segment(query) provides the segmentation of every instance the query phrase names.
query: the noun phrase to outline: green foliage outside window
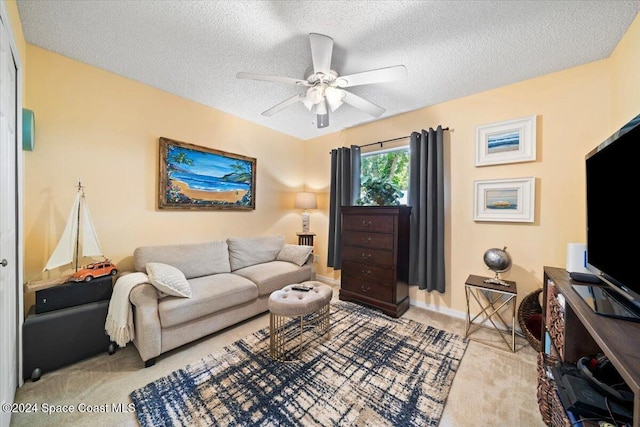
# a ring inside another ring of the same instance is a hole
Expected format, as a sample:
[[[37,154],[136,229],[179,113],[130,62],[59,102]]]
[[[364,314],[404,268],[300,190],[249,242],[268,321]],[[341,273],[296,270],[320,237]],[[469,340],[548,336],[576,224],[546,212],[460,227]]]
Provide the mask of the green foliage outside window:
[[[386,178],[401,189],[407,189],[409,180],[408,172],[409,170],[409,152],[407,148],[402,150],[391,151],[380,154],[362,156],[361,161],[361,177]]]
[[[363,155],[361,159],[361,195],[357,202],[362,205],[395,205],[399,204],[399,199],[405,195],[408,188],[409,174],[409,150],[405,148],[400,150],[389,151],[378,154]]]

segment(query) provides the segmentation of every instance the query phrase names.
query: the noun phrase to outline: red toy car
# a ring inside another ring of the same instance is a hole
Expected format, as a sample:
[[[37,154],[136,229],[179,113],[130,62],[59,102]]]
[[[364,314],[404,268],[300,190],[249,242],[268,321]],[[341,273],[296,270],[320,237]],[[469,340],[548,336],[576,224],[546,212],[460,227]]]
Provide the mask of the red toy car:
[[[81,269],[74,273],[69,280],[72,281],[79,282],[83,281],[88,282],[95,278],[103,276],[110,275],[115,276],[118,272],[116,266],[109,261],[111,260],[105,260],[92,263],[85,266]]]

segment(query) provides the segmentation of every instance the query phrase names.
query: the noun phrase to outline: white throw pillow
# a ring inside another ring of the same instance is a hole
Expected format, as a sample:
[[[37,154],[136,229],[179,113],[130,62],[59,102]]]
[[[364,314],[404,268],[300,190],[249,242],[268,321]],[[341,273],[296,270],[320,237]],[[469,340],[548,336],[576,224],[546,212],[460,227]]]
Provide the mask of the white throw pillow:
[[[286,261],[297,264],[298,266],[302,266],[307,260],[313,249],[312,246],[301,245],[285,244],[278,254],[276,259],[282,261]]]
[[[185,276],[181,271],[174,267],[163,263],[150,262],[146,264],[146,269],[149,280],[158,290],[172,296],[187,297],[192,297],[192,292],[190,286]]]

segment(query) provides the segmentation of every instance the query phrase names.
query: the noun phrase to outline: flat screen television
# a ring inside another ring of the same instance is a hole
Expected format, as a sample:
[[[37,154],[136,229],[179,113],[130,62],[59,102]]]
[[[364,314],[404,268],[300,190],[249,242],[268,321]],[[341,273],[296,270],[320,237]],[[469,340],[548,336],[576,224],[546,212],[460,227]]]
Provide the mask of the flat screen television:
[[[625,307],[609,310],[612,316],[640,321],[640,251],[638,247],[640,240],[640,211],[636,210],[635,203],[640,191],[640,114],[586,155],[586,181],[587,269],[601,279],[604,284],[599,291],[589,293],[603,306],[609,306],[616,301]]]

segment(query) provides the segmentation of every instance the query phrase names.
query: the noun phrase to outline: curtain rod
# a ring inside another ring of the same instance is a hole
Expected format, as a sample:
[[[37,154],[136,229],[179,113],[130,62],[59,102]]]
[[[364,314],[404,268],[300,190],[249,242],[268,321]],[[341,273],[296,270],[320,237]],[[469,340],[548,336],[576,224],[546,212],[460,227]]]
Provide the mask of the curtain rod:
[[[409,136],[406,136],[390,139],[372,143],[361,145],[359,146],[360,148],[375,145],[380,144],[381,148],[384,143],[396,141],[405,139],[410,138],[411,135],[407,135]],[[442,128],[443,131],[449,131],[449,127],[444,127],[446,128]],[[332,152],[328,153],[331,154],[331,153]]]
[[[365,147],[380,144],[381,148],[383,143],[391,142],[405,139],[410,138],[411,135],[407,135],[409,136],[405,136],[386,140],[382,141],[375,142],[367,144],[361,145],[358,147]],[[442,131],[447,131],[450,129],[447,127],[442,129],[444,130]]]

